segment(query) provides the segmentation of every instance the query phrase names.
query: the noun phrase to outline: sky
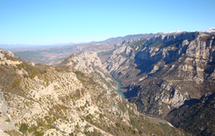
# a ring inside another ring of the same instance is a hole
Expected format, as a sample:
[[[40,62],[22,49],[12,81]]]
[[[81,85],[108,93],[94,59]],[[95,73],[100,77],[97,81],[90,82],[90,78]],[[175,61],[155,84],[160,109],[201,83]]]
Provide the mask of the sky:
[[[0,0],[0,44],[21,44],[44,45],[74,42],[102,41],[112,37],[124,36],[129,34],[148,33],[167,32],[176,30],[185,31],[198,31],[209,28],[215,27],[215,0]]]

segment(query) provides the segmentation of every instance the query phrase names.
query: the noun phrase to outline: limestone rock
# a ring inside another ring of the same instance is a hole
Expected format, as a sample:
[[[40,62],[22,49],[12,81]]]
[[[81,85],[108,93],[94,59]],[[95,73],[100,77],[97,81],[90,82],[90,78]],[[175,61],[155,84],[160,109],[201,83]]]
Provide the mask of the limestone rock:
[[[18,64],[21,64],[22,62],[18,57],[14,56],[14,54],[12,52],[3,50],[4,49],[0,49],[0,64],[7,65],[14,65],[14,66]]]

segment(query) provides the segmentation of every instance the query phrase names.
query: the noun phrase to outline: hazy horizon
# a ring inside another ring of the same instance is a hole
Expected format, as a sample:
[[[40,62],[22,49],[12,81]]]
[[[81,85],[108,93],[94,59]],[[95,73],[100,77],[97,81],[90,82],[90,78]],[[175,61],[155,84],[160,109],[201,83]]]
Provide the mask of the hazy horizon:
[[[213,16],[215,12],[214,5],[215,1],[211,0],[207,0],[203,1],[199,0],[193,1],[188,1],[182,0],[178,1],[166,0],[162,1],[158,0],[148,1],[137,0],[131,1],[126,0],[122,1],[98,1],[94,0],[90,1],[85,0],[75,1],[66,0],[58,1],[54,1],[48,0],[44,1],[40,0],[35,1],[21,0],[18,1],[14,0],[1,0],[0,3],[0,44],[11,44],[44,45],[48,45],[68,43],[79,43],[95,41],[103,41],[109,38],[124,36],[131,34],[136,34],[166,32],[177,30],[184,31],[200,31],[209,28],[214,27],[215,19]]]

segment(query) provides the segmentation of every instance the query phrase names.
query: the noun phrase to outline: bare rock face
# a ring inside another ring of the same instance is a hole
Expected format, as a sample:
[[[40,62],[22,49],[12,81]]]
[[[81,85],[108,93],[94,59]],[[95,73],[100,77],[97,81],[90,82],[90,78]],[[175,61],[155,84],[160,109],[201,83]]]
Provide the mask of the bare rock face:
[[[11,118],[10,114],[8,112],[8,106],[6,101],[5,100],[4,96],[2,92],[0,92],[0,134],[4,136],[4,135],[7,136],[8,136],[6,132],[5,134],[4,131],[16,131],[21,134],[22,133],[18,131],[18,128],[16,128],[12,119]]]
[[[61,63],[58,66],[58,67],[68,69],[66,70],[78,71],[82,72],[86,74],[89,74],[98,73],[101,78],[106,81],[109,82],[113,80],[106,69],[104,68],[103,67],[100,59],[97,55],[96,53],[90,53],[86,52],[79,55],[74,54],[69,57]],[[107,88],[109,87],[102,83],[103,87]]]
[[[68,68],[72,70],[72,69],[81,71],[88,74],[94,72],[94,67],[101,67],[102,65],[102,64],[99,58],[96,53],[93,53],[91,54],[87,52],[86,52],[84,53],[83,53],[79,55],[74,54],[69,57],[64,61],[60,64],[59,63],[59,67],[64,67]]]
[[[179,57],[183,54],[187,56],[188,57],[194,57],[200,59],[210,60],[213,55],[214,48],[213,45],[213,41],[214,37],[204,33],[186,33],[175,36],[176,35],[171,36],[167,35],[162,35],[158,37],[157,36],[150,39],[145,43],[145,47],[138,53],[137,58],[141,59],[142,60],[147,60],[156,61],[160,59],[164,59],[167,61],[173,61],[179,59]]]
[[[107,65],[104,64],[103,67],[107,67],[105,68],[109,71],[117,71],[117,69],[120,69],[120,65],[124,62],[125,62],[126,58],[122,57],[124,56],[118,55],[114,55],[112,56],[108,59],[106,64],[109,64]]]
[[[184,104],[184,102],[185,100],[189,99],[189,95],[188,97],[186,93],[183,94],[181,93],[179,88],[177,87],[173,87],[173,84],[170,82],[166,82],[168,83],[164,83],[160,86],[165,90],[164,92],[163,90],[161,97],[162,102],[171,106],[172,107],[177,108]],[[168,93],[169,94],[165,94],[165,92],[166,90]]]
[[[13,52],[7,51],[0,49],[0,64],[11,65],[21,64],[23,62],[17,57],[13,55],[15,54],[11,53]]]

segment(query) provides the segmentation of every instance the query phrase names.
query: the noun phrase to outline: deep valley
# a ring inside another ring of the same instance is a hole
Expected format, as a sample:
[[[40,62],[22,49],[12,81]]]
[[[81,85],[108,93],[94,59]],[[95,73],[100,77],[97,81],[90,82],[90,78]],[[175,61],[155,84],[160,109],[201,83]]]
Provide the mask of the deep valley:
[[[123,37],[112,38],[104,41],[70,46],[22,51],[12,52],[0,49],[0,86],[1,90],[0,95],[1,104],[0,111],[0,135],[80,135],[135,135],[148,136],[154,135],[159,136],[164,135],[174,136],[205,135],[215,135],[215,68],[215,35],[212,33],[200,32],[194,32],[166,33],[131,35]]]

